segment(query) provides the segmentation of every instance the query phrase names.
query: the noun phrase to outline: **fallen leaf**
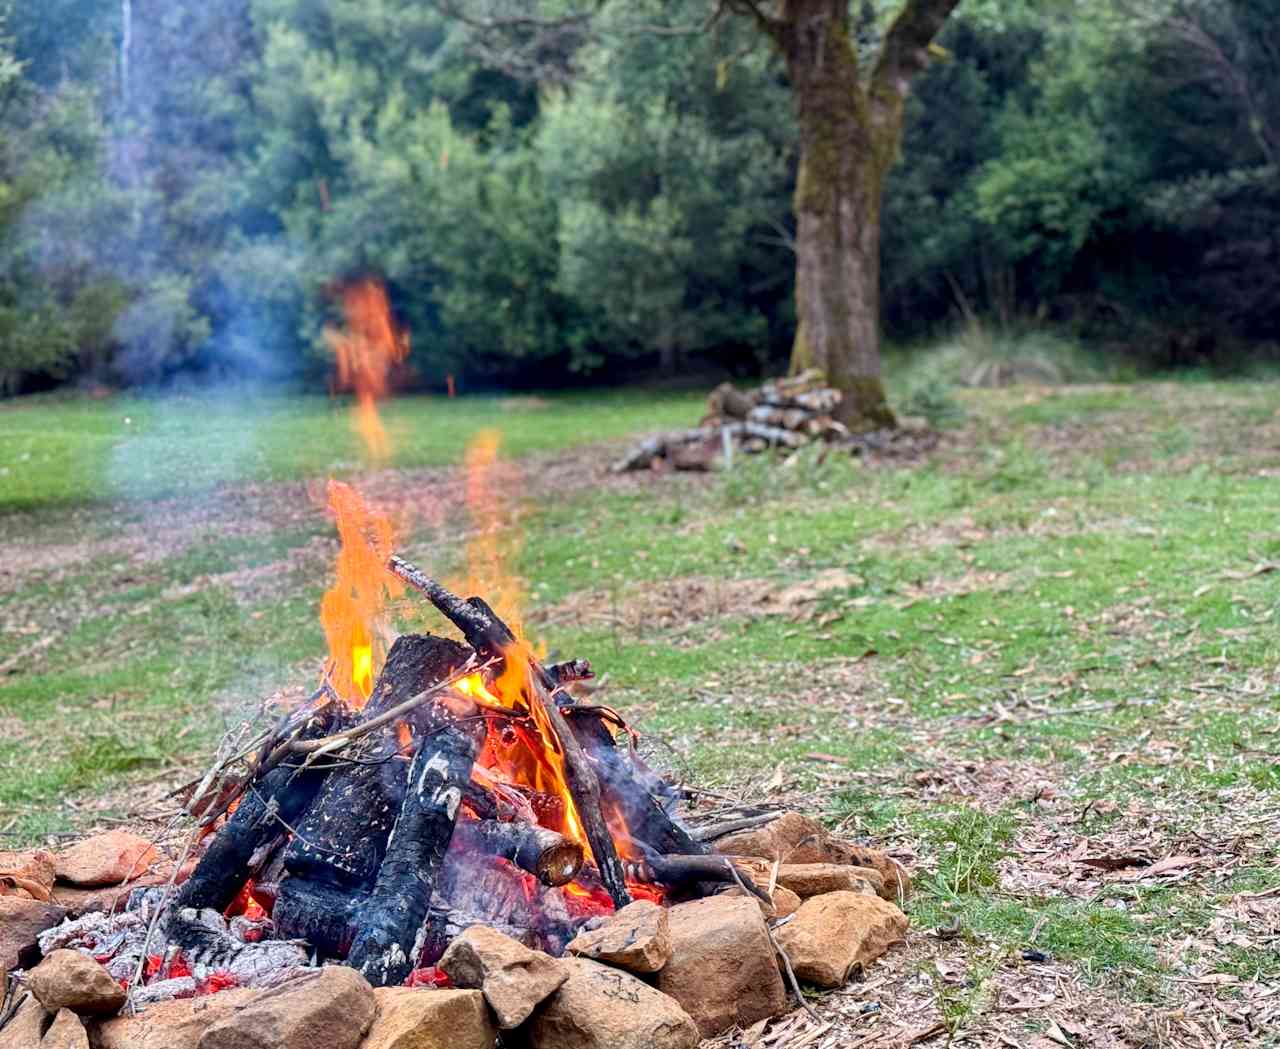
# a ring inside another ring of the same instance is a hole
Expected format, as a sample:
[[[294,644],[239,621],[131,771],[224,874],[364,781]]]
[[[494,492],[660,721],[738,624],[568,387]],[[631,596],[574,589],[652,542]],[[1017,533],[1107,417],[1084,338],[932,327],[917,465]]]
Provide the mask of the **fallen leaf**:
[[[1141,870],[1128,873],[1125,877],[1130,880],[1154,877],[1186,869],[1202,863],[1202,858],[1183,854],[1177,854],[1165,858]]]

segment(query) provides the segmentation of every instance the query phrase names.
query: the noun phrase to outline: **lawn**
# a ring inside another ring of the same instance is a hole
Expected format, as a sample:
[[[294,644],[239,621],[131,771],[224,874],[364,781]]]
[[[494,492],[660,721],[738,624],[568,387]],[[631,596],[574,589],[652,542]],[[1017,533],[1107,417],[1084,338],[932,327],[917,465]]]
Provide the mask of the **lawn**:
[[[509,550],[528,590],[528,629],[559,655],[588,657],[609,678],[601,696],[639,725],[657,762],[732,795],[795,802],[843,831],[889,847],[915,874],[911,938],[848,993],[823,996],[819,1007],[849,1042],[952,1036],[980,1045],[1280,1045],[1280,636],[1280,386],[1201,382],[964,392],[965,417],[923,461],[863,461],[805,453],[785,465],[749,459],[716,476],[610,476],[606,466],[625,435],[697,420],[697,398],[685,395],[395,401],[386,412],[398,450],[393,468],[363,476],[343,413],[323,400],[253,402],[27,401],[0,410],[0,527],[7,556],[0,577],[0,830],[16,845],[165,810],[164,792],[203,765],[217,736],[277,689],[298,693],[317,676],[323,647],[315,610],[336,548],[316,480],[332,473],[354,478],[397,516],[406,552],[444,577],[461,570],[467,523],[456,464],[469,435],[496,423],[525,480],[512,486]]]

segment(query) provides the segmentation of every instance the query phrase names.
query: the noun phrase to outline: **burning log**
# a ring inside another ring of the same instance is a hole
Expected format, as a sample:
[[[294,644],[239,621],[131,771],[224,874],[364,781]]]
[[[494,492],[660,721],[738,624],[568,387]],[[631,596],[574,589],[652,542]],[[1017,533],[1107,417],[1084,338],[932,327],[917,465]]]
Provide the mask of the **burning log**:
[[[420,745],[409,771],[409,788],[394,826],[372,895],[360,914],[359,930],[346,960],[376,986],[400,985],[414,967],[414,945],[429,909],[433,887],[452,836],[466,786],[481,741],[475,723],[459,719]]]
[[[477,597],[463,601],[402,557],[392,556],[388,566],[393,573],[420,592],[461,631],[475,650],[482,656],[503,655],[505,659],[524,658],[527,664],[526,686],[531,702],[536,703],[559,744],[564,764],[565,780],[603,882],[616,907],[621,907],[631,902],[621,864],[600,807],[601,795],[599,780],[581,744],[570,728],[552,696],[558,685],[538,662],[519,649],[511,631],[484,601]]]
[[[583,863],[583,850],[579,844],[551,830],[524,822],[501,822],[491,819],[461,821],[455,829],[455,837],[463,847],[509,860],[524,870],[537,876],[542,885],[557,886],[568,883],[577,874]]]
[[[178,908],[225,910],[242,888],[250,873],[250,863],[256,851],[298,818],[313,800],[323,784],[325,773],[315,769],[301,770],[280,767],[273,769],[247,789],[233,815],[216,836],[192,876],[183,885],[175,902]],[[331,703],[309,717],[299,727],[296,734],[299,739],[318,738],[333,730],[340,714]]]
[[[628,876],[634,881],[651,884],[661,884],[673,887],[690,885],[705,882],[720,882],[741,885],[766,904],[772,903],[768,894],[758,887],[750,877],[744,877],[731,866],[731,862],[727,857],[706,855],[663,855],[647,850],[642,860],[630,861],[624,864]]]

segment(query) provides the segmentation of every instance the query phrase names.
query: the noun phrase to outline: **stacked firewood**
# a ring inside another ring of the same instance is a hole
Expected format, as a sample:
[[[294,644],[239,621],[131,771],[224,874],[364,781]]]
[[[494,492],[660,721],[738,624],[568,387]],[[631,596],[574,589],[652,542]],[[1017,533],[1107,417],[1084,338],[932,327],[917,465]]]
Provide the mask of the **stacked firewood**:
[[[612,467],[617,472],[666,466],[686,470],[707,470],[718,460],[731,461],[734,452],[757,453],[771,448],[792,451],[812,442],[842,442],[850,440],[849,430],[832,416],[843,398],[840,391],[826,385],[821,371],[810,370],[796,376],[772,380],[755,389],[743,392],[728,382],[720,385],[708,396],[707,413],[696,428],[645,438]]]

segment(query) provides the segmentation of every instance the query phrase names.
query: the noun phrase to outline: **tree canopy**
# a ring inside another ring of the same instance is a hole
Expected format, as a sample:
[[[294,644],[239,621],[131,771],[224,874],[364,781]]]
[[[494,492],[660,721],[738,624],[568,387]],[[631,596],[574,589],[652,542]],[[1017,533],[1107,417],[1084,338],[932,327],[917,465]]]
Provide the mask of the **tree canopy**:
[[[540,38],[539,73],[513,67],[440,9],[414,0],[230,0],[215,7],[177,0],[2,0],[0,33],[0,393],[72,379],[143,384],[230,377],[317,379],[324,370],[323,329],[339,282],[371,273],[386,280],[396,311],[413,332],[412,369],[428,385],[451,373],[477,383],[535,384],[699,360],[750,372],[785,362],[795,325],[792,289],[798,137],[781,59],[742,18],[707,23],[707,0],[605,5],[590,33],[564,25]],[[1177,355],[1189,329],[1221,342],[1273,338],[1280,325],[1280,29],[1268,0],[1069,0],[1048,6],[965,1],[944,29],[905,109],[903,142],[884,186],[881,295],[884,324],[892,339],[922,339],[967,313],[1066,325],[1155,358]],[[898,4],[855,0],[856,47],[873,54]]]

